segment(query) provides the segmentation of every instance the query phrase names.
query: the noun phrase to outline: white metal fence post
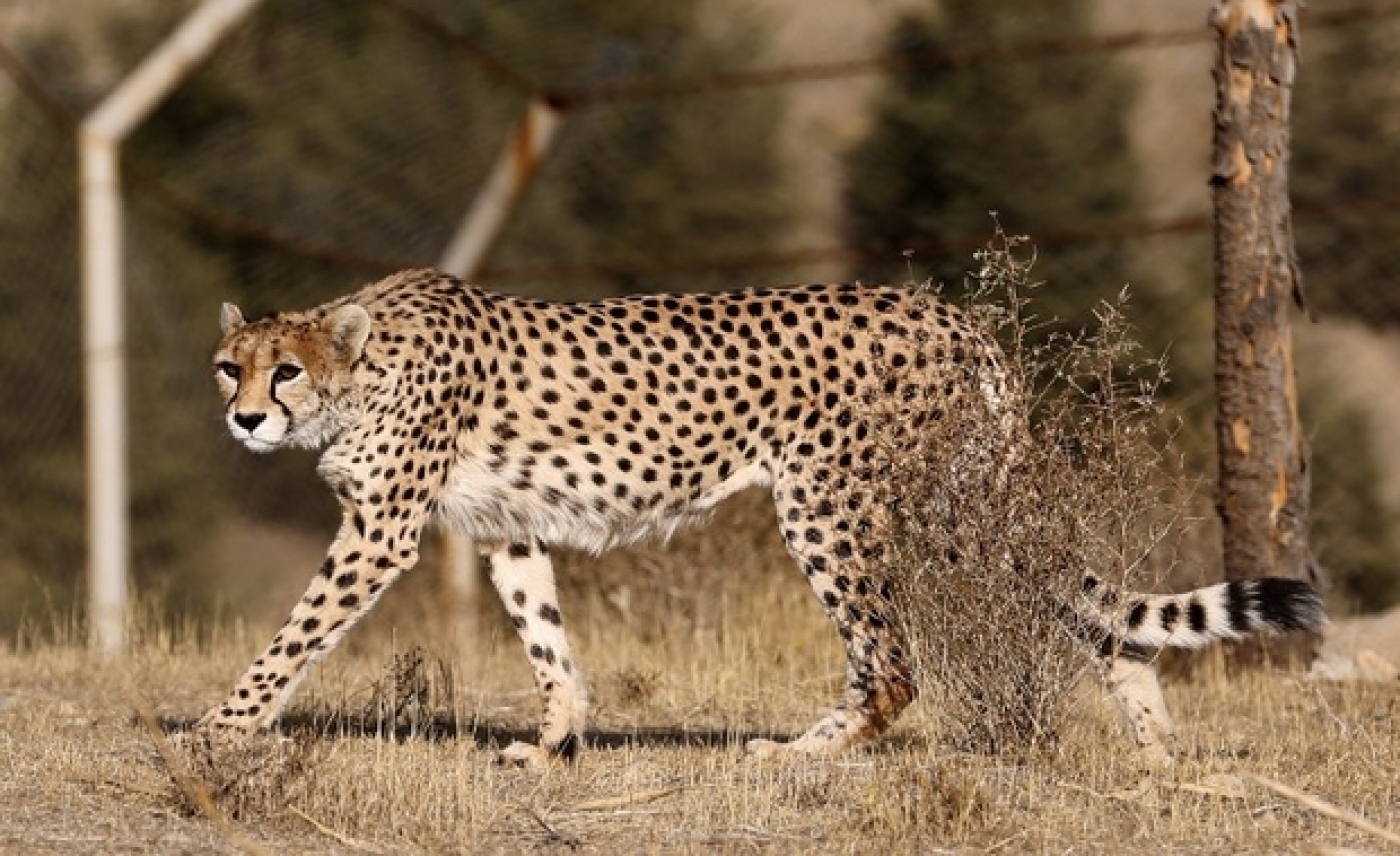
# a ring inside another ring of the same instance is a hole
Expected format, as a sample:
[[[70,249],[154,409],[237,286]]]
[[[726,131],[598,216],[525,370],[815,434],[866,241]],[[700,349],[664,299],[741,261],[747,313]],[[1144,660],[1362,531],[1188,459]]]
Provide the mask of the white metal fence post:
[[[120,144],[220,42],[226,33],[253,11],[263,0],[206,0],[82,122],[79,137],[84,371],[86,409],[85,418],[90,644],[103,653],[118,654],[125,648],[128,601],[129,526],[126,448],[125,336],[123,318],[123,229],[119,162]]]
[[[83,355],[85,371],[87,483],[89,572],[89,619],[92,644],[105,653],[117,653],[123,648],[127,599],[127,558],[129,550],[129,529],[127,517],[126,426],[122,288],[120,280],[122,261],[122,214],[119,198],[118,146],[111,140],[89,135],[86,126],[81,131],[80,175],[83,302]]]

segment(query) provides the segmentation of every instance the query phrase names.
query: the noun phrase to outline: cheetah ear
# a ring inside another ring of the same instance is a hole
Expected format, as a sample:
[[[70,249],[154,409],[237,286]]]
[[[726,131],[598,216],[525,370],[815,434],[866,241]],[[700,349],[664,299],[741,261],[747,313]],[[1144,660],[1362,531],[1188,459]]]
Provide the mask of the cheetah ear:
[[[366,310],[356,304],[347,304],[332,311],[326,319],[325,325],[334,346],[347,363],[352,363],[359,359],[362,353],[371,329],[371,319]]]
[[[245,320],[241,310],[234,304],[226,302],[222,304],[220,315],[220,325],[222,333],[227,335],[244,326]]]

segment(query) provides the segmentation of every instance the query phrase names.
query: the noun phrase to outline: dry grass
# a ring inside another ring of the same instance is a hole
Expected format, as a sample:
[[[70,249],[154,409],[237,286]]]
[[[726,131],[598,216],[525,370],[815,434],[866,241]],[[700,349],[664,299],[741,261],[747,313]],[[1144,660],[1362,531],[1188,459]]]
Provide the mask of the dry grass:
[[[542,775],[493,766],[490,748],[533,726],[535,705],[525,660],[505,631],[456,656],[446,642],[378,622],[355,647],[325,664],[292,709],[287,742],[270,741],[221,756],[216,767],[190,771],[214,797],[226,822],[212,821],[175,779],[135,714],[144,703],[168,721],[187,721],[222,694],[264,634],[228,634],[203,647],[154,632],[120,669],[64,645],[0,654],[0,805],[0,852],[57,853],[81,851],[480,852],[575,849],[584,852],[776,851],[781,852],[1042,852],[1312,853],[1319,844],[1382,851],[1383,839],[1257,785],[1251,775],[1276,780],[1392,830],[1400,829],[1400,740],[1393,727],[1400,691],[1394,684],[1318,684],[1268,672],[1228,678],[1210,661],[1190,681],[1167,686],[1180,721],[1185,756],[1171,771],[1140,771],[1112,707],[1093,682],[1082,685],[1058,748],[979,756],[950,749],[929,711],[917,706],[888,739],[868,750],[833,760],[742,761],[738,746],[751,734],[800,731],[831,701],[840,685],[840,655],[833,634],[794,571],[777,569],[726,588],[727,608],[707,629],[656,644],[606,610],[574,611],[572,626],[598,698],[593,742],[579,766]],[[409,687],[417,712],[388,727],[395,685]],[[421,645],[423,683],[408,673]],[[399,603],[400,618],[421,607]]]

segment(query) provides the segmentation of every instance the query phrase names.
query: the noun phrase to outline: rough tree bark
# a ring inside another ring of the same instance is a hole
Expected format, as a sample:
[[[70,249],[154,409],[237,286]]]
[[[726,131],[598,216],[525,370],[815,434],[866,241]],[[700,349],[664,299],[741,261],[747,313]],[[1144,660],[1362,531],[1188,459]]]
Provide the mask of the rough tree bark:
[[[1277,575],[1319,582],[1307,540],[1310,491],[1309,446],[1299,423],[1290,321],[1290,302],[1304,307],[1301,276],[1294,247],[1288,188],[1291,94],[1295,74],[1298,38],[1296,0],[1219,0],[1210,15],[1218,36],[1213,174],[1214,202],[1217,430],[1219,475],[1218,512],[1222,521],[1225,574],[1230,579]]]

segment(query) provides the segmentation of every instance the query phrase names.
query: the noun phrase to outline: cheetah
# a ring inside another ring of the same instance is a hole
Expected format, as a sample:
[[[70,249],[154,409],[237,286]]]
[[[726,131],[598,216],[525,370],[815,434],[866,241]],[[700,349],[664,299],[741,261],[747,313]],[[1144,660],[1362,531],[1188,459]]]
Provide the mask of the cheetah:
[[[483,291],[430,269],[401,272],[318,308],[251,321],[225,303],[213,366],[231,436],[256,453],[290,446],[324,449],[317,470],[343,506],[343,520],[319,570],[288,619],[224,700],[197,722],[198,733],[270,729],[313,663],[330,652],[397,578],[416,564],[422,530],[432,521],[473,539],[487,556],[492,580],[525,648],[544,707],[538,743],[514,742],[500,754],[504,761],[533,767],[576,757],[582,747],[587,699],[584,678],[566,635],[550,558],[554,546],[598,553],[646,538],[665,538],[741,489],[769,487],[787,549],[840,633],[848,660],[846,687],[837,705],[802,735],[788,742],[750,741],[752,753],[838,753],[880,735],[916,696],[914,676],[874,564],[880,552],[861,542],[877,512],[873,406],[897,394],[918,420],[977,395],[994,404],[1006,391],[998,373],[998,352],[954,306],[898,286],[820,285],[712,293],[624,297],[571,305]],[[1277,579],[1231,582],[1176,596],[1130,595],[1087,573],[1078,612],[1115,640],[1107,682],[1143,749],[1168,752],[1173,725],[1145,649],[1194,645],[1259,631],[1316,630],[1324,620],[1319,600],[1306,584]],[[875,370],[877,357],[903,370],[899,386]]]

